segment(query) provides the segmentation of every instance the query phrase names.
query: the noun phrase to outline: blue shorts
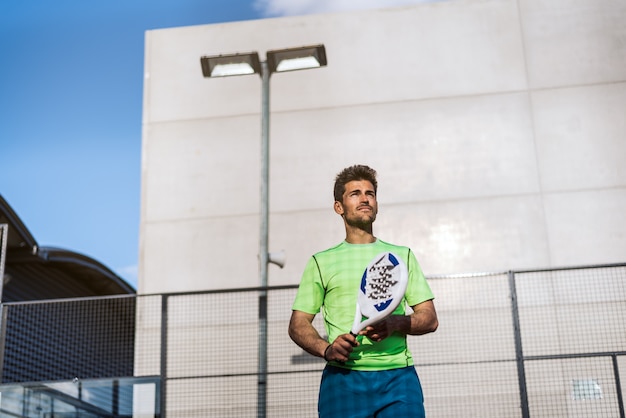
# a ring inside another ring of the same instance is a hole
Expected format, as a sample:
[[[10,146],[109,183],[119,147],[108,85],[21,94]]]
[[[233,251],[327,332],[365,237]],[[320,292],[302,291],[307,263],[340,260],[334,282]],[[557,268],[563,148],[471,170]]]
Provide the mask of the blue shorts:
[[[424,418],[425,414],[423,402],[423,394],[420,382],[414,367],[410,367],[381,371],[355,371],[327,365],[323,371],[319,394],[318,411],[320,418],[411,418]]]

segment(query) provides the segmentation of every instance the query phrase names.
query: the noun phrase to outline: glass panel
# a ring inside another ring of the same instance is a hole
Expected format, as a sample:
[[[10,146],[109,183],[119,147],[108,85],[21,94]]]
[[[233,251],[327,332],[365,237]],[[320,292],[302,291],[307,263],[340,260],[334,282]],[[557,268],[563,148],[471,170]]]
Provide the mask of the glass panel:
[[[93,418],[107,417],[126,418],[160,418],[160,379],[155,377],[138,378],[102,379],[80,380],[46,383],[35,383],[0,385],[0,416],[12,416],[28,418],[43,417],[68,417]]]

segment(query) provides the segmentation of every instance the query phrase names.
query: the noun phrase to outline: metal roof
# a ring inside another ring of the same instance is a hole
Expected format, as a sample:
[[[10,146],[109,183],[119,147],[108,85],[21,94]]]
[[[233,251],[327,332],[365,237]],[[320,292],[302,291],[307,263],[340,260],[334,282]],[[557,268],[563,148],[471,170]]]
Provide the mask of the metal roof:
[[[51,247],[40,247],[30,232],[4,198],[0,194],[0,224],[8,224],[8,236],[6,244],[6,262],[2,287],[0,287],[3,302],[32,301],[36,300],[83,297],[126,294],[136,294],[135,290],[106,266],[91,258],[72,251]]]

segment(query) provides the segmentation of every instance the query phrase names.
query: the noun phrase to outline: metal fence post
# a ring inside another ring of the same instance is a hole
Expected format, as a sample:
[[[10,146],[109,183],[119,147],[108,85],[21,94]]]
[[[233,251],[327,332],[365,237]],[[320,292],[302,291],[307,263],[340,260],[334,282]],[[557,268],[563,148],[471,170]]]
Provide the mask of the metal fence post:
[[[0,324],[0,384],[3,383],[4,373],[5,346],[6,342],[6,328],[8,312],[8,308],[6,305],[0,304],[1,315]]]
[[[616,354],[612,354],[612,362],[614,374],[616,389],[617,398],[620,415],[620,418],[624,418],[626,417],[625,413],[624,402],[622,394],[621,382],[618,363]]]
[[[267,379],[268,379],[267,364],[267,290],[261,290],[261,293],[259,297],[259,334],[258,377],[257,408],[257,418],[265,418],[267,415]]]
[[[161,408],[160,413],[161,418],[166,418],[167,390],[167,358],[168,326],[168,295],[164,294],[161,299],[161,338],[160,373],[161,377],[160,398],[161,396],[160,403]]]
[[[6,260],[6,256],[8,236],[8,224],[0,224],[0,303],[2,302],[2,298],[4,281],[4,273]]]
[[[520,405],[523,418],[530,418],[528,401],[527,388],[525,374],[524,360],[522,346],[521,330],[519,318],[519,312],[517,295],[516,291],[515,274],[512,270],[508,272],[508,277],[511,302],[512,315],[516,357],[518,380],[520,396]]]

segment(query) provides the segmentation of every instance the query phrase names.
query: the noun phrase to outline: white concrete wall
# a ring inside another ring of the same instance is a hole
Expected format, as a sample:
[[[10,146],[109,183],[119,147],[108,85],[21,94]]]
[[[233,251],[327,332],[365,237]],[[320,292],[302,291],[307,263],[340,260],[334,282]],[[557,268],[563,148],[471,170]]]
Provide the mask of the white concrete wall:
[[[626,24],[626,3],[621,0],[455,0],[393,9],[272,19],[148,31],[146,38],[139,293],[154,293],[259,286],[258,261],[261,81],[258,75],[205,80],[198,62],[203,55],[257,50],[263,59],[266,50],[322,43],[327,47],[328,67],[274,75],[271,81],[270,251],[286,250],[288,259],[284,269],[269,266],[269,285],[297,284],[308,256],[343,240],[342,220],[332,211],[332,187],[335,174],[348,164],[363,163],[378,169],[380,212],[374,231],[381,239],[413,247],[427,275],[626,261]]]

